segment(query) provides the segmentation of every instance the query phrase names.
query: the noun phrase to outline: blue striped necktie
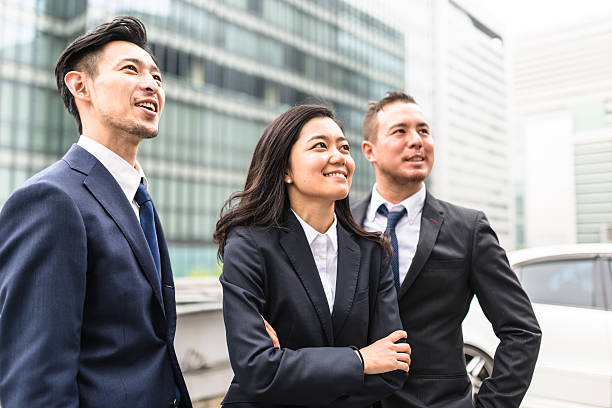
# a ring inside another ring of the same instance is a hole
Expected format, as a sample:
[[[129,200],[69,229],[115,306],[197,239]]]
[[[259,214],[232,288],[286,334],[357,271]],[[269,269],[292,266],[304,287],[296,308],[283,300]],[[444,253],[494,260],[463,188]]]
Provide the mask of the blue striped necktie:
[[[161,269],[160,254],[156,231],[153,205],[152,201],[141,179],[141,182],[135,195],[135,199],[140,208],[140,223],[154,261],[159,281],[158,283],[161,288]]]
[[[391,261],[391,265],[396,289],[399,293],[400,286],[399,269],[399,257],[398,242],[395,230],[396,225],[399,221],[407,212],[405,208],[401,211],[395,211],[389,212],[387,208],[383,203],[378,208],[377,212],[387,218],[387,225],[385,230],[385,234],[389,234],[393,251],[393,256]]]

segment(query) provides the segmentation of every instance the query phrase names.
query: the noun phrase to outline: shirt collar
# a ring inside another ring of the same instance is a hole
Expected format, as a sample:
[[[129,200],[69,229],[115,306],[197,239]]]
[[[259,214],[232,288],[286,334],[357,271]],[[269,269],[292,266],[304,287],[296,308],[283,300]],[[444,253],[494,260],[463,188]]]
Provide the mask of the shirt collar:
[[[138,162],[133,166],[111,150],[101,144],[86,136],[81,135],[77,144],[86,150],[99,160],[110,173],[117,182],[128,199],[129,203],[133,201],[135,195],[142,178],[146,188],[148,184],[144,172]]]
[[[377,211],[381,204],[384,204],[390,212],[395,207],[396,212],[401,206],[406,209],[409,218],[413,218],[421,212],[423,208],[426,196],[426,190],[424,182],[420,190],[408,197],[398,204],[393,205],[384,199],[377,190],[377,184],[374,184],[372,191],[370,204],[366,214],[366,219],[370,222],[374,221]]]
[[[333,250],[337,250],[337,220],[335,214],[333,222],[326,232],[323,234],[319,232],[312,227],[305,221],[292,209],[293,214],[294,214],[300,223],[305,233],[309,246],[311,246],[313,242],[318,236],[322,236],[328,240],[332,245]]]

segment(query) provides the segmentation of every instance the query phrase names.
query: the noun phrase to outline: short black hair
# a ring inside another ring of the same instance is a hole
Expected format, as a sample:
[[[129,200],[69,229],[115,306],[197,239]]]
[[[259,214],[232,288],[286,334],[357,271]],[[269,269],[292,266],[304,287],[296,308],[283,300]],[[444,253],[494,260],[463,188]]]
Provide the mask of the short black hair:
[[[58,58],[55,69],[56,84],[62,100],[65,106],[75,119],[80,135],[82,131],[82,125],[79,113],[74,98],[64,80],[66,73],[75,70],[83,71],[92,77],[97,76],[97,65],[101,49],[108,43],[114,41],[124,41],[132,43],[147,51],[156,63],[156,59],[147,43],[146,27],[139,19],[129,16],[119,16],[108,22],[100,25],[94,29],[78,37],[70,43]]]

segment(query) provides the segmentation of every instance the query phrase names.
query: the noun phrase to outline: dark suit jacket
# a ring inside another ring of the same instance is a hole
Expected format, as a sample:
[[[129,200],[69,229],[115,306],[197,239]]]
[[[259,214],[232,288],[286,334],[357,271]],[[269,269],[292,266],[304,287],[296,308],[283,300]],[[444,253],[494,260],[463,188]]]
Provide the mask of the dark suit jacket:
[[[421,408],[461,408],[473,406],[470,383],[466,373],[461,326],[474,294],[476,294],[483,310],[501,341],[495,356],[492,376],[483,383],[476,401],[477,407],[518,407],[530,383],[539,350],[541,333],[529,300],[508,263],[507,258],[485,216],[482,212],[464,208],[439,200],[427,193],[423,210],[419,238],[416,253],[398,294],[399,307],[403,325],[408,334],[407,342],[412,346],[412,362],[409,376],[402,390],[382,402],[384,407]],[[370,201],[368,197],[355,203],[352,209],[355,219],[362,224]]]
[[[175,397],[175,381],[182,395],[182,407],[192,407],[173,347],[176,318],[173,278],[161,225],[156,217],[161,259],[163,297],[160,291],[156,269],[139,222],[118,183],[97,159],[79,146],[73,145],[64,158],[30,179],[8,199],[0,215],[0,402],[3,408],[102,407],[168,407]]]
[[[359,358],[349,346],[363,347],[401,328],[392,276],[383,258],[383,250],[377,243],[353,236],[338,223],[338,268],[334,308],[331,314],[314,260],[303,230],[293,212],[287,212],[283,228],[237,227],[230,232],[225,249],[223,272],[220,278],[223,288],[223,309],[230,360],[235,375],[223,403],[232,407],[326,406],[359,408],[368,406],[399,388],[406,377],[403,371],[395,371],[380,375],[364,375]],[[275,328],[282,349],[274,348],[264,326],[262,316]]]

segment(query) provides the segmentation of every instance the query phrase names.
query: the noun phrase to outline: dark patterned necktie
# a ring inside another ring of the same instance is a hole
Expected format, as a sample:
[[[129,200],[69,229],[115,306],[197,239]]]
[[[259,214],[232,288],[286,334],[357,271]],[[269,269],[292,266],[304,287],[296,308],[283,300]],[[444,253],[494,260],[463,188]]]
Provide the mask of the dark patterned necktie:
[[[161,289],[161,275],[160,254],[156,231],[153,205],[152,201],[141,179],[141,182],[135,195],[135,199],[140,208],[140,223],[154,261],[157,272],[160,287]]]
[[[385,234],[389,234],[393,251],[393,256],[391,261],[391,265],[396,289],[399,293],[400,286],[399,269],[399,257],[398,242],[395,230],[396,225],[399,221],[407,212],[405,208],[401,211],[395,211],[389,212],[387,208],[383,203],[378,208],[377,212],[387,218],[387,225],[385,230]]]

